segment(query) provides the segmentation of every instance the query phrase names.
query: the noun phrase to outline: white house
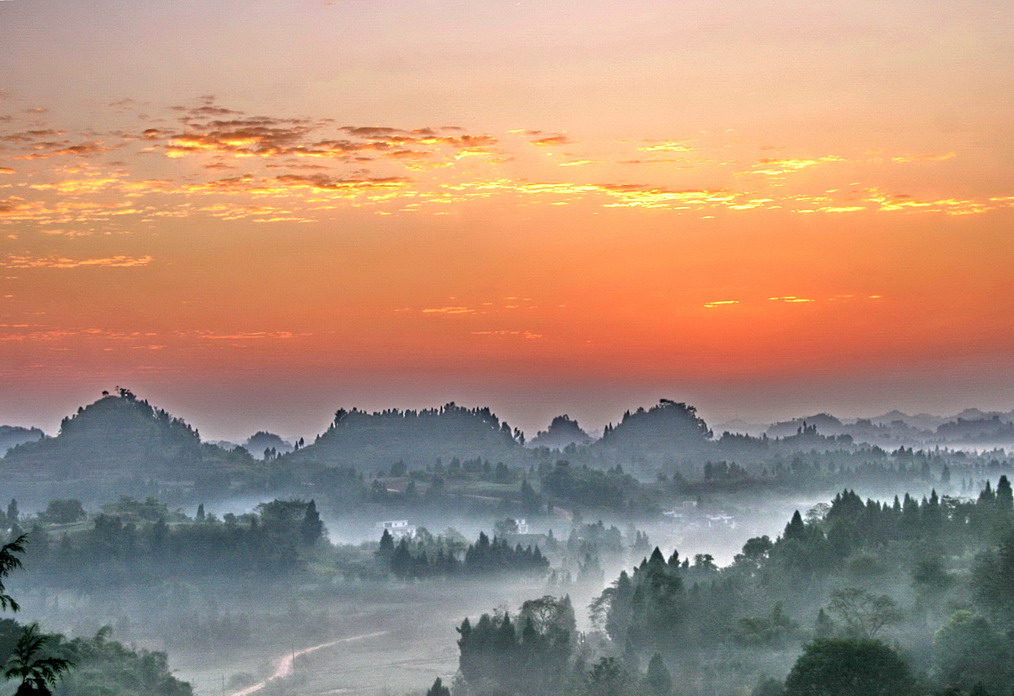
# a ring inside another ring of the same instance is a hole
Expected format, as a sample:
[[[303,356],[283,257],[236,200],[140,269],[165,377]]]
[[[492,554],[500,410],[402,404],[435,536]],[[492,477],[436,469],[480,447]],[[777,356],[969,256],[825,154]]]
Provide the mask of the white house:
[[[416,527],[412,525],[406,520],[393,520],[381,522],[378,526],[383,528],[386,531],[396,540],[406,537],[410,539],[414,538],[416,534]]]

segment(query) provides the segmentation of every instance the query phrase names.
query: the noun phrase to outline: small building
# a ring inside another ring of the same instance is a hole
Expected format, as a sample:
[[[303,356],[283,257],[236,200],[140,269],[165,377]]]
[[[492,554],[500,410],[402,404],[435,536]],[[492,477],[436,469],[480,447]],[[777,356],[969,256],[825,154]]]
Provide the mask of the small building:
[[[383,528],[383,530],[389,533],[394,540],[398,540],[405,538],[413,539],[416,534],[416,527],[409,524],[408,520],[392,520],[381,522],[378,526]]]

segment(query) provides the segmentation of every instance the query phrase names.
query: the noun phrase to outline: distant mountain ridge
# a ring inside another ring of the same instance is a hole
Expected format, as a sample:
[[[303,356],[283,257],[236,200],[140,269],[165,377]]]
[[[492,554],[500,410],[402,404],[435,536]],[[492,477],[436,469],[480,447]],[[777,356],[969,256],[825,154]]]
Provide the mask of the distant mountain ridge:
[[[418,410],[388,410],[370,413],[356,409],[338,411],[328,430],[311,443],[288,456],[297,460],[355,464],[379,463],[386,466],[398,461],[429,464],[438,458],[448,461],[454,457],[465,458],[480,457],[494,461],[507,461],[515,458],[523,440],[523,434],[495,416],[489,408],[466,408],[451,402],[439,408]]]
[[[626,411],[618,424],[606,426],[602,438],[589,446],[592,450],[608,456],[624,455],[644,463],[670,462],[675,458],[687,458],[704,451],[710,443],[713,433],[704,420],[697,415],[696,408],[684,403],[661,398],[658,404],[648,409],[640,408],[633,412]]]
[[[102,397],[63,420],[57,437],[44,437],[40,429],[0,428],[0,433],[23,439],[0,459],[0,469],[10,481],[143,480],[145,486],[199,486],[204,490],[246,486],[282,486],[321,468],[337,466],[352,467],[360,471],[387,469],[398,462],[414,468],[457,459],[532,465],[546,461],[543,446],[578,464],[604,468],[622,464],[647,475],[662,470],[699,466],[701,462],[722,460],[759,461],[774,454],[817,448],[849,448],[874,445],[891,451],[901,447],[1014,447],[1014,414],[967,409],[952,417],[909,416],[897,410],[869,419],[844,420],[826,413],[771,424],[765,436],[725,435],[718,439],[693,406],[663,398],[654,406],[626,412],[618,423],[607,425],[597,441],[566,415],[558,416],[525,447],[524,434],[499,419],[488,407],[470,408],[451,403],[430,410],[338,411],[328,429],[308,445],[299,440],[293,452],[282,438],[262,430],[246,442],[250,452],[241,447],[226,449],[202,441],[196,428],[122,389]],[[939,420],[933,429],[916,427],[932,418]],[[272,450],[267,461],[256,461],[265,449]]]
[[[815,427],[820,434],[828,436],[846,435],[857,441],[892,449],[901,446],[931,447],[936,446],[993,446],[1014,447],[1014,412],[985,411],[975,408],[969,408],[951,416],[940,416],[923,413],[912,415],[896,410],[872,418],[840,419],[826,412],[774,423],[767,428],[766,435],[772,438],[786,438],[807,427]]]
[[[588,444],[594,440],[587,432],[582,429],[576,420],[571,419],[566,415],[561,415],[553,418],[548,429],[544,431],[539,431],[536,436],[528,442],[528,447],[546,447],[550,449],[562,450],[571,445],[580,446]]]
[[[228,455],[225,451],[212,445],[202,444],[198,432],[184,421],[139,399],[130,390],[122,389],[115,395],[106,394],[94,403],[78,409],[77,413],[62,420],[58,435],[18,445],[7,452],[0,464],[8,472],[46,472],[68,479],[112,474],[153,476],[173,479],[192,478],[200,474],[207,462]]]
[[[33,427],[28,428],[17,426],[0,425],[0,456],[2,456],[10,449],[18,445],[28,442],[36,441],[45,437],[45,433],[41,429]]]

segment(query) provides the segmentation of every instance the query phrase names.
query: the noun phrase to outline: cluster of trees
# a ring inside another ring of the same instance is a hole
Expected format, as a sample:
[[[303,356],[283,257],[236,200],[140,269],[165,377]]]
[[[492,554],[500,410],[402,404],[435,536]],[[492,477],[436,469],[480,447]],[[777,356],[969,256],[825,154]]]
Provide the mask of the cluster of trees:
[[[752,690],[755,696],[963,695],[1006,696],[1014,689],[1014,497],[1006,475],[995,486],[987,485],[973,499],[906,495],[889,502],[865,500],[849,489],[803,515],[796,511],[778,538],[759,537],[748,540],[731,565],[719,569],[707,553],[683,560],[675,550],[668,558],[657,548],[629,573],[625,572],[592,603],[593,632],[571,636],[568,655],[554,653],[552,667],[545,667],[523,650],[525,623],[496,614],[462,627],[460,675],[473,694],[537,694],[544,683],[558,694],[698,694]]]
[[[637,480],[627,474],[618,466],[606,471],[590,468],[586,466],[576,467],[571,465],[569,461],[561,460],[541,476],[542,489],[545,493],[564,503],[579,504],[590,507],[617,510],[625,509],[639,487]]]
[[[548,570],[549,561],[537,547],[516,545],[512,547],[504,538],[496,537],[492,540],[481,531],[478,540],[466,548],[459,558],[452,544],[419,542],[414,546],[408,538],[403,538],[396,544],[389,532],[385,530],[380,541],[378,556],[392,574],[400,578],[416,578],[458,575],[479,575],[499,573],[543,574]]]
[[[22,625],[12,619],[0,619],[0,664],[5,665],[2,676],[18,684],[15,696],[53,696],[55,687],[59,696],[92,696],[99,693],[105,696],[193,696],[190,685],[172,676],[165,653],[133,650],[109,639],[111,628],[103,627],[94,637],[69,640],[59,634],[44,634],[37,624]],[[27,540],[26,536],[20,536],[0,547],[0,609],[18,611],[20,606],[6,591],[4,580],[10,572],[20,567]]]
[[[474,626],[466,618],[459,628],[460,671],[463,678],[477,696],[507,693],[530,694],[534,696],[550,696],[564,692],[571,675],[571,658],[575,633],[575,616],[569,597],[557,598],[546,596],[525,602],[514,622],[507,613],[483,614]]]
[[[57,541],[39,526],[30,531],[31,578],[36,582],[82,589],[151,583],[173,578],[260,576],[278,576],[299,570],[317,551],[318,542],[325,538],[325,530],[314,501],[279,500],[259,505],[254,512],[242,515],[225,514],[221,519],[205,514],[201,505],[194,521],[168,511],[164,504],[152,499],[141,501],[125,498],[110,505],[92,519],[90,527],[61,532]]]

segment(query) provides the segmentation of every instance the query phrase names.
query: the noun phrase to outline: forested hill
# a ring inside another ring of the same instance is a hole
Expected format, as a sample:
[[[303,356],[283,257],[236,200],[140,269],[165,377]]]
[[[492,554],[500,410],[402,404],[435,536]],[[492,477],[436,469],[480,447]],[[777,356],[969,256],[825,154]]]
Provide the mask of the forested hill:
[[[569,446],[583,446],[592,442],[593,438],[581,428],[577,421],[569,418],[566,414],[554,418],[546,431],[541,431],[528,443],[528,447],[545,447],[551,449],[562,450]]]
[[[448,461],[455,457],[466,458],[480,457],[494,462],[512,461],[521,455],[523,435],[498,419],[488,408],[467,408],[451,403],[439,408],[419,410],[388,410],[370,413],[356,409],[349,411],[339,410],[328,430],[314,442],[289,456],[294,459],[332,464],[354,464],[362,467],[374,465],[387,466],[400,460],[408,464],[431,464],[438,458]]]
[[[602,439],[593,444],[595,448],[607,454],[627,456],[640,461],[669,461],[698,454],[706,450],[713,433],[698,415],[694,407],[662,398],[659,404],[647,410],[640,408],[632,413],[627,410],[619,424],[606,426]]]
[[[43,431],[37,428],[27,428],[16,426],[0,425],[0,457],[9,449],[23,443],[37,440],[44,437]]]
[[[139,399],[130,390],[122,389],[115,395],[106,395],[63,420],[57,436],[19,445],[9,450],[0,463],[5,473],[28,475],[35,479],[66,480],[117,475],[192,480],[211,462],[226,462],[232,455],[217,447],[201,443],[198,432],[182,420]]]

